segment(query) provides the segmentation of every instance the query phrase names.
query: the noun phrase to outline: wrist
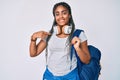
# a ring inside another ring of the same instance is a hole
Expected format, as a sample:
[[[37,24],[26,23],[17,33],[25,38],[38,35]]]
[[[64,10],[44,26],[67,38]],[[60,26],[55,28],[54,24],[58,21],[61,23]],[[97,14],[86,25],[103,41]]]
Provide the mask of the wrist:
[[[31,37],[31,41],[34,41],[35,43],[36,39],[36,38]]]
[[[37,40],[31,39],[31,41],[35,42]]]

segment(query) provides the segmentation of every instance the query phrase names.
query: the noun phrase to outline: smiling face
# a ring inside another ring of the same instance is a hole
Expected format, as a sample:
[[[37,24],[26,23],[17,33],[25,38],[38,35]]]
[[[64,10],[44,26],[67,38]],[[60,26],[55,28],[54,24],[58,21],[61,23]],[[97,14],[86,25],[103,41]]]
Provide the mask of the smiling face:
[[[55,19],[58,26],[64,26],[68,24],[69,23],[70,15],[68,11],[68,9],[61,5],[57,7],[54,12],[55,16]]]

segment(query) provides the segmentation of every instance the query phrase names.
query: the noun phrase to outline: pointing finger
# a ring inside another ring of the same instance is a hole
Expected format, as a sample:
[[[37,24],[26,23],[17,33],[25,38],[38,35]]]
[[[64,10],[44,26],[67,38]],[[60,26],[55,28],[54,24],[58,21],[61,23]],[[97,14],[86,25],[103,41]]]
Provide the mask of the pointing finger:
[[[50,35],[52,34],[48,32],[44,32],[44,34],[49,35]]]

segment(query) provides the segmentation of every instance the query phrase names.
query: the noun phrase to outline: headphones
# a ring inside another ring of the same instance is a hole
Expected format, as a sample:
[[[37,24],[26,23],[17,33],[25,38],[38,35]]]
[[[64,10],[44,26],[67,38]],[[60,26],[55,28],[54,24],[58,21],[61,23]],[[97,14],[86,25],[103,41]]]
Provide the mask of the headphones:
[[[70,26],[66,25],[64,28],[64,33],[66,34],[70,34],[72,30],[72,26]],[[58,34],[60,34],[60,30],[58,30],[58,26],[54,26],[53,28],[55,33]]]

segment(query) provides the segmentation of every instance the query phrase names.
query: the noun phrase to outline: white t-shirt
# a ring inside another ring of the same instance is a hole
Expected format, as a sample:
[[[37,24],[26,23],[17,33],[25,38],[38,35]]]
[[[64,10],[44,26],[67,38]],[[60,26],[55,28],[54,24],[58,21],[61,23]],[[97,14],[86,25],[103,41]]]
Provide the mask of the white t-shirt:
[[[47,59],[47,63],[48,69],[54,74],[52,75],[58,76],[62,76],[70,72],[74,69],[76,68],[77,64],[77,60],[75,54],[73,54],[72,60],[71,62],[70,56],[70,52],[69,48],[70,50],[69,46],[66,46],[66,41],[68,37],[64,38],[61,38],[57,37],[55,33],[54,32],[50,39],[48,43],[47,51],[48,53]],[[79,37],[82,43],[83,42],[87,40],[86,34],[85,36],[84,32],[81,32],[80,36]]]

